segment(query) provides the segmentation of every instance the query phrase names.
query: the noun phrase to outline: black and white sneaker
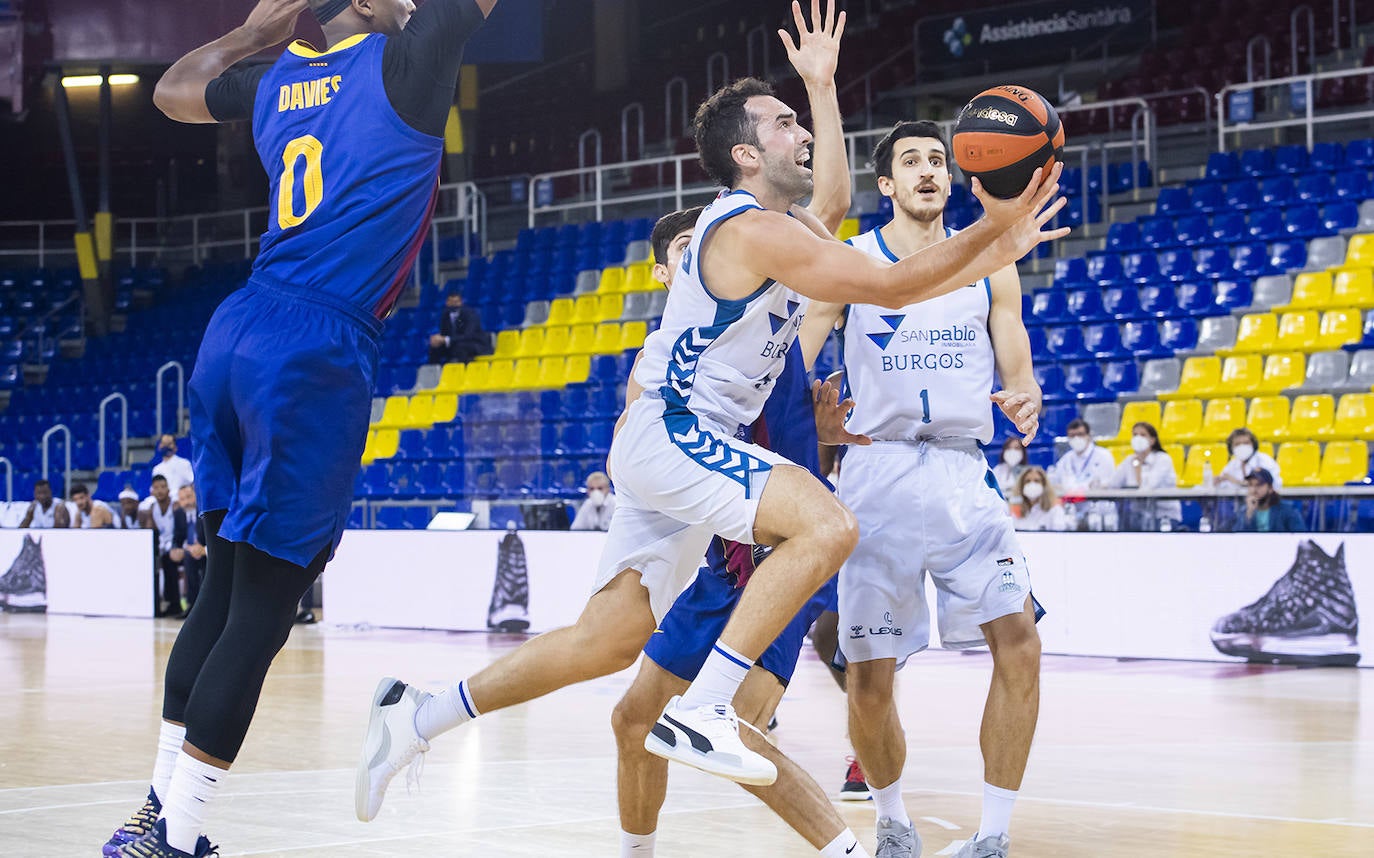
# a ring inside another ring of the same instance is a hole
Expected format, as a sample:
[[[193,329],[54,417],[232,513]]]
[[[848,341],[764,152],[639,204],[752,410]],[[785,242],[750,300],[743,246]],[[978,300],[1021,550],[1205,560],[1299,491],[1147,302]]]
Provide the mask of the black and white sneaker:
[[[20,551],[6,572],[0,576],[0,610],[15,612],[43,612],[46,607],[46,570],[40,542],[29,535],[24,535]]]
[[[674,696],[645,740],[645,748],[651,753],[742,784],[764,786],[773,784],[777,777],[776,766],[769,760],[746,747],[739,734],[739,721],[732,706],[726,703],[682,709],[680,696]]]
[[[1253,661],[1321,665],[1356,665],[1360,658],[1358,643],[1358,617],[1352,585],[1346,570],[1343,543],[1334,555],[1328,555],[1313,540],[1306,540],[1299,545],[1296,558],[1289,570],[1257,601],[1218,620],[1211,631],[1212,642],[1219,652]]]

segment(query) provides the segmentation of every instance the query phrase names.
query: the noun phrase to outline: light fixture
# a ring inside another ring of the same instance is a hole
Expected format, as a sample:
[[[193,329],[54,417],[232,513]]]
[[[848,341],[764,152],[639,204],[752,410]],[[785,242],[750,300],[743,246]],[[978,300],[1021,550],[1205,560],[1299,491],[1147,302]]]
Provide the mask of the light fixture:
[[[61,78],[63,87],[69,89],[76,88],[99,87],[105,79],[100,75],[81,75],[79,76],[68,76]],[[111,86],[131,85],[139,82],[140,78],[137,74],[111,74],[108,79]]]

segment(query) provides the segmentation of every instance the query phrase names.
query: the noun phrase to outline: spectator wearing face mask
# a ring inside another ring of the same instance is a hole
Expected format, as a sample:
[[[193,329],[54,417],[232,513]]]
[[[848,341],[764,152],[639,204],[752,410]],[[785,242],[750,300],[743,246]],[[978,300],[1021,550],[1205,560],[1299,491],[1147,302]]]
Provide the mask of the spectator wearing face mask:
[[[1117,467],[1108,484],[1109,488],[1139,488],[1143,493],[1163,489],[1177,488],[1177,474],[1172,457],[1164,451],[1155,427],[1147,422],[1137,422],[1132,428],[1131,445],[1132,453]],[[1135,504],[1131,507],[1134,529],[1154,530],[1159,518],[1164,518],[1176,523],[1182,520],[1181,502],[1165,500],[1152,503]]]
[[[1015,485],[1015,491],[1022,499],[1019,509],[1021,513],[1015,519],[1015,529],[1023,531],[1065,531],[1068,526],[1067,517],[1043,469],[1037,466],[1029,466],[1022,472]]]
[[[1276,489],[1282,487],[1282,480],[1277,462],[1271,457],[1259,451],[1257,438],[1249,429],[1238,428],[1228,436],[1227,445],[1231,458],[1217,477],[1217,484],[1230,484],[1243,487],[1249,475],[1261,469],[1268,472]]]
[[[585,488],[587,497],[579,509],[571,526],[571,530],[608,530],[615,507],[615,499],[611,491],[608,476],[603,472],[597,471],[587,477]]]
[[[1094,443],[1088,422],[1076,418],[1068,424],[1066,432],[1070,449],[1055,465],[1051,474],[1053,484],[1060,494],[1103,488],[1107,486],[1115,469],[1114,459],[1108,451]]]
[[[1004,442],[998,464],[993,467],[992,472],[1002,494],[1012,505],[1020,502],[1020,496],[1016,494],[1019,477],[1027,468],[1025,461],[1025,449],[1021,438],[1011,435]]]
[[[152,468],[152,476],[162,476],[167,480],[169,491],[172,497],[176,497],[182,486],[194,483],[192,468],[189,460],[177,454],[176,438],[170,434],[162,434],[159,439],[158,451],[161,459]]]

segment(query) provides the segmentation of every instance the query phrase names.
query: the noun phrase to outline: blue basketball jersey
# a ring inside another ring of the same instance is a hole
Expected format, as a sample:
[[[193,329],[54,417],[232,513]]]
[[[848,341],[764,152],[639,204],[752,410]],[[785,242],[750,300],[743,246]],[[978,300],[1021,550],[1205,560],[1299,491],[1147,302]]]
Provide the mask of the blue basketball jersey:
[[[411,128],[397,115],[386,93],[381,69],[386,36],[373,34],[351,37],[322,53],[295,41],[265,75],[258,86],[253,121],[255,145],[271,182],[269,228],[263,236],[251,279],[329,293],[328,297],[382,318],[388,314],[404,285],[425,238],[437,188],[444,141]]]
[[[810,390],[799,340],[793,340],[782,369],[775,382],[773,391],[763,405],[759,421],[762,425],[762,433],[757,423],[754,430],[755,441],[780,454],[824,481],[824,476],[819,473],[818,439]]]

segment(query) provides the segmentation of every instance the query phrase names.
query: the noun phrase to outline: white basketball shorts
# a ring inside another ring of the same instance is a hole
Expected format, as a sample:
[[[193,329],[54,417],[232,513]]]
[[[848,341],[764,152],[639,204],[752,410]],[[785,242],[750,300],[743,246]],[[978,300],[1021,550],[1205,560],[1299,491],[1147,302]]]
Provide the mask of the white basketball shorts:
[[[969,648],[986,644],[979,625],[1022,610],[1030,590],[1029,575],[1009,511],[974,441],[961,441],[877,442],[868,447],[850,446],[843,461],[837,494],[855,513],[861,531],[858,546],[839,572],[839,632],[841,650],[848,662],[895,658],[900,666],[910,655],[926,648],[930,639],[930,617],[924,577],[929,572],[937,589],[940,638],[945,648]]]

